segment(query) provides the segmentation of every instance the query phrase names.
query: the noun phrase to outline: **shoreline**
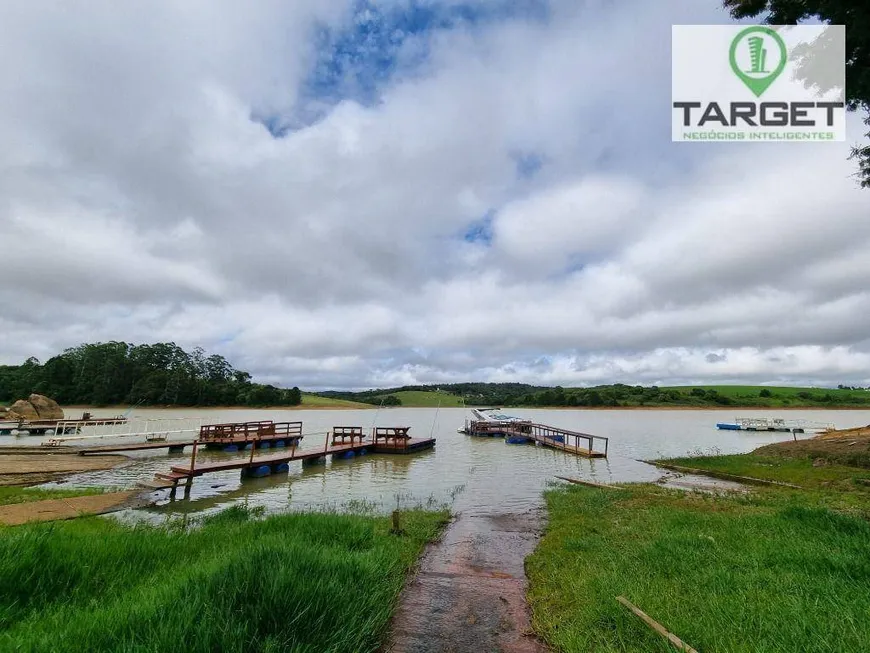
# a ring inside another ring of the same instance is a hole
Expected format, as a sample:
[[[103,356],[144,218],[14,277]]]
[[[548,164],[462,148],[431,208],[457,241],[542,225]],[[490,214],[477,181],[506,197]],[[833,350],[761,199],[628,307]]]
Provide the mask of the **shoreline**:
[[[504,406],[505,409],[536,410],[620,411],[625,410],[655,411],[711,411],[756,410],[795,411],[870,411],[870,406],[788,406],[782,407],[772,406],[732,405],[727,406],[525,406]],[[328,406],[324,405],[310,406],[301,405],[297,406],[187,406],[151,405],[139,407],[144,410],[235,410],[239,411],[280,410],[378,410],[379,406]],[[100,407],[71,405],[62,407],[63,409],[109,411],[127,410],[132,407],[122,405]],[[433,406],[403,405],[384,407],[384,409],[422,408],[437,409]],[[486,406],[468,405],[464,409],[481,408]],[[451,408],[464,408],[458,405]],[[445,410],[452,407],[441,407]]]

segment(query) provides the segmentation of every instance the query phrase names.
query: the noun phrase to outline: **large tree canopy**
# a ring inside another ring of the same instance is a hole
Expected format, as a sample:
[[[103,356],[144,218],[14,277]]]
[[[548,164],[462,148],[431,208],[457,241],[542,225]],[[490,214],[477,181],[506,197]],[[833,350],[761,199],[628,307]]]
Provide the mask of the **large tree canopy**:
[[[33,357],[20,366],[0,366],[0,401],[12,401],[35,392],[50,396],[62,404],[107,405],[113,404],[202,406],[231,405],[261,406],[270,405],[297,405],[302,401],[299,388],[281,389],[274,386],[252,383],[250,374],[233,368],[221,355],[207,355],[199,346],[189,353],[174,343],[135,345],[123,342],[109,342],[82,345],[69,349],[41,364]]]
[[[756,17],[765,13],[765,23],[787,25],[811,19],[818,19],[829,24],[846,25],[846,99],[849,110],[863,110],[868,114],[864,122],[870,127],[870,0],[724,0],[725,7],[729,9],[733,17],[739,19]],[[863,188],[870,188],[870,144],[854,148],[853,153],[859,164],[859,174]]]

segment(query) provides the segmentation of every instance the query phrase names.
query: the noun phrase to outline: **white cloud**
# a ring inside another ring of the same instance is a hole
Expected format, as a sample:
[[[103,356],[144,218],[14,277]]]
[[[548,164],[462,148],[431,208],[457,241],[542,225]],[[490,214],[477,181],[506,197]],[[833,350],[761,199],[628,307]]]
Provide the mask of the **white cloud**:
[[[17,363],[32,354],[45,358],[67,346],[93,340],[172,341],[220,352],[259,378],[304,386],[361,385],[478,379],[571,383],[716,379],[866,381],[866,329],[870,194],[857,188],[845,144],[692,145],[670,143],[670,24],[726,21],[724,11],[685,0],[656,3],[552,2],[549,21],[507,18],[414,36],[400,54],[404,67],[429,46],[425,62],[379,84],[379,101],[363,106],[351,98],[329,107],[320,120],[275,139],[252,115],[293,119],[317,55],[313,35],[322,24],[339,30],[354,24],[349,1],[268,2],[243,7],[230,2],[89,3],[72,12],[62,4],[11,2],[0,5],[4,34],[0,62],[0,170],[0,240],[4,247],[0,284],[0,362]],[[463,242],[463,235],[489,213],[492,241]],[[544,163],[530,178],[517,173],[517,155],[532,155]]]

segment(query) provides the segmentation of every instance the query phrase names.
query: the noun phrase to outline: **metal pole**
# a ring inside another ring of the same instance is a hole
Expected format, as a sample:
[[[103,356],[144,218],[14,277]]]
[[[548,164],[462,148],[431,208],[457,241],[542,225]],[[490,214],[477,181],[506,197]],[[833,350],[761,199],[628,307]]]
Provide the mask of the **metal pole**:
[[[198,444],[198,441],[194,441],[193,446],[191,458],[190,471],[192,473],[194,472],[196,456]]]

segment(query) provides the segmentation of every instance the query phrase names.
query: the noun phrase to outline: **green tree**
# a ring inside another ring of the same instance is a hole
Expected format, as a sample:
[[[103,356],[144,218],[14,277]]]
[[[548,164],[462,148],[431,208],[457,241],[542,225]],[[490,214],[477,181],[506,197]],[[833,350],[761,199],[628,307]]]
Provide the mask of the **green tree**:
[[[768,398],[772,397],[772,395],[771,391],[765,388],[766,389],[762,389],[759,393],[759,397],[764,398]]]
[[[735,19],[754,18],[762,15],[768,24],[793,25],[808,19],[818,19],[828,24],[845,25],[846,33],[846,100],[848,109],[854,111],[861,110],[866,113],[865,124],[870,125],[870,18],[870,0],[724,0],[724,5]],[[853,147],[852,155],[858,162],[862,187],[870,188],[870,145]]]

